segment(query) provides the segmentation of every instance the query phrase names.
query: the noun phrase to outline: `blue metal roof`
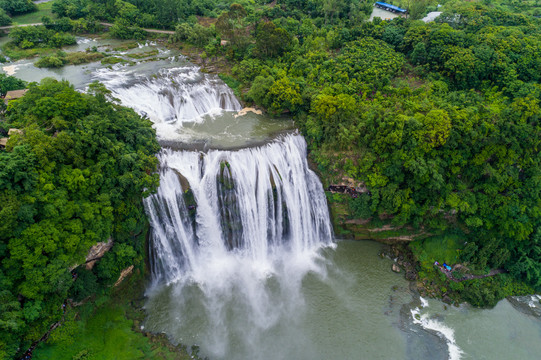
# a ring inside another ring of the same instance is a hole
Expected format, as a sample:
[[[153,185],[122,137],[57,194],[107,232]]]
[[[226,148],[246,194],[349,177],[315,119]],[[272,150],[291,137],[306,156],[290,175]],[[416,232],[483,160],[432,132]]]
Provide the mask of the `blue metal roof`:
[[[395,10],[401,12],[407,12],[407,10],[400,8],[394,5],[389,4],[382,2],[376,2],[376,4],[378,4],[382,6],[386,6],[387,7]]]

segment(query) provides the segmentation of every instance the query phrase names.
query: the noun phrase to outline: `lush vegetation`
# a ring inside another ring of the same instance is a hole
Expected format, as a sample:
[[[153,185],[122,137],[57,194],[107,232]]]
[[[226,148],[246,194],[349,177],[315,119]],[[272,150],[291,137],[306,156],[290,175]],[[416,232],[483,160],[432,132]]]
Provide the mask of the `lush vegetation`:
[[[90,50],[85,52],[74,52],[68,53],[60,51],[53,55],[42,57],[33,64],[37,67],[57,68],[68,64],[72,65],[76,65],[83,64],[96,61],[101,59],[105,56],[102,53],[95,51]]]
[[[11,357],[41,337],[52,323],[59,320],[62,315],[62,303],[69,297],[80,300],[96,291],[99,287],[113,284],[124,267],[141,262],[144,251],[144,238],[138,237],[146,222],[141,200],[157,187],[158,179],[155,170],[157,161],[154,155],[158,147],[150,122],[140,117],[132,110],[124,108],[113,102],[108,92],[102,85],[92,84],[87,95],[77,92],[68,83],[47,79],[40,84],[30,84],[28,93],[24,97],[9,104],[5,121],[12,127],[22,130],[22,134],[12,134],[5,151],[0,151],[0,272],[0,358]],[[83,263],[90,247],[98,241],[106,241],[111,236],[116,244],[93,271],[77,270],[81,277],[74,281],[69,269]]]
[[[52,10],[51,12],[53,2],[46,2],[44,3],[37,4],[37,11],[30,12],[20,15],[13,16],[12,22],[13,21],[12,25],[17,25],[32,24],[41,23],[43,17],[50,16],[52,15]]]
[[[198,358],[189,356],[185,348],[171,346],[164,335],[141,334],[141,327],[145,314],[141,309],[143,299],[141,295],[145,288],[144,273],[144,264],[139,264],[134,271],[134,275],[111,290],[90,288],[93,296],[90,301],[76,307],[68,307],[62,321],[62,325],[53,332],[47,341],[41,344],[34,352],[33,358],[37,360],[44,359],[70,360],[75,359],[171,359],[183,360]],[[75,283],[92,273],[85,270],[79,272],[79,277]],[[89,283],[79,285],[81,289]]]
[[[35,11],[37,10],[37,6],[30,0],[0,0],[0,9],[4,10],[8,14],[12,16],[17,15],[23,14]]]
[[[527,14],[539,17],[541,16],[541,3],[536,0],[523,0],[519,1],[511,0],[483,0],[484,3],[494,6],[503,10],[505,10],[523,14]]]
[[[21,80],[17,78],[12,76],[8,76],[4,74],[0,74],[0,96],[5,96],[5,95],[7,91],[24,89],[25,87],[25,83]]]
[[[11,30],[10,35],[13,44],[23,49],[38,47],[46,47],[59,48],[65,45],[72,45],[76,43],[74,36],[61,32],[57,32],[51,29],[48,29],[44,26],[28,26],[24,27],[17,27]]]
[[[279,0],[268,5],[263,1],[218,2],[213,0],[56,0],[51,7],[56,19],[45,19],[42,27],[16,29],[10,34],[17,51],[60,47],[75,42],[70,32],[99,32],[99,21],[112,21],[111,36],[122,38],[144,38],[143,27],[172,28],[171,45],[198,47],[202,64],[225,59],[232,70],[221,77],[234,86],[237,94],[277,115],[292,115],[308,141],[311,155],[325,179],[347,179],[367,189],[360,197],[348,199],[346,195],[328,196],[346,209],[345,217],[369,219],[373,226],[389,223],[395,229],[410,229],[438,235],[415,241],[411,246],[420,263],[420,274],[443,292],[452,292],[478,306],[491,305],[504,296],[541,289],[541,157],[539,152],[541,84],[541,24],[534,5],[526,11],[515,1],[441,1],[443,14],[433,24],[414,20],[435,9],[436,1],[394,1],[410,10],[410,18],[367,22],[374,2],[366,0]],[[11,104],[1,128],[18,127],[24,133],[11,135],[6,151],[0,151],[0,357],[9,357],[40,337],[52,323],[62,318],[61,305],[67,297],[79,301],[104,292],[124,267],[142,262],[143,240],[139,235],[145,222],[140,200],[157,186],[155,153],[158,147],[149,122],[115,103],[101,85],[92,85],[89,94],[80,94],[66,83],[47,80],[40,84],[32,84],[26,97]],[[452,283],[433,265],[435,260],[464,264],[466,274],[483,275],[491,269],[504,269],[507,274]],[[83,262],[88,247],[112,236],[116,246],[90,271],[78,268],[75,282],[67,269]],[[57,334],[48,350],[53,354],[68,343],[62,336],[83,325],[74,322]],[[88,56],[59,53],[40,60],[38,64],[51,66]],[[90,320],[82,333],[95,338],[96,326]],[[15,12],[1,7],[0,20]],[[2,88],[15,86],[2,77]],[[123,60],[108,56],[104,64]],[[103,310],[116,318],[118,309]],[[132,336],[115,332],[121,339]]]
[[[12,21],[12,20],[6,12],[2,9],[0,9],[0,26],[7,26],[11,25]]]
[[[429,23],[400,18],[388,21],[359,22],[351,2],[323,3],[279,1],[276,6],[233,5],[217,17],[214,26],[188,18],[186,22],[177,26],[172,41],[189,42],[203,50],[202,59],[224,56],[233,64],[232,75],[238,79],[245,101],[252,101],[275,114],[290,113],[307,138],[312,155],[324,175],[337,173],[367,187],[368,193],[351,202],[350,209],[366,218],[385,219],[397,228],[406,225],[439,233],[456,229],[461,231],[460,257],[453,261],[466,263],[475,271],[486,271],[491,268],[504,268],[516,279],[525,281],[535,288],[541,288],[540,189],[538,182],[541,165],[538,147],[541,88],[541,22],[537,19],[484,3],[447,1],[437,22]],[[423,15],[434,4],[428,1],[416,17]]]

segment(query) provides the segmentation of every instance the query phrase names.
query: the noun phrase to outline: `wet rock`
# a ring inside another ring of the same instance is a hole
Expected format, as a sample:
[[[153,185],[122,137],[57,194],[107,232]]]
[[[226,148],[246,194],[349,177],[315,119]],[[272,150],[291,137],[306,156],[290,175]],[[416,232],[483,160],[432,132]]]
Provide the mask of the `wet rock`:
[[[412,281],[416,280],[417,276],[416,272],[411,270],[410,270],[408,271],[407,271],[405,276],[408,281]]]
[[[392,271],[398,273],[401,271],[399,266],[395,263],[392,266]]]
[[[452,304],[452,300],[448,295],[444,295],[442,298],[442,301],[447,304],[451,305]]]

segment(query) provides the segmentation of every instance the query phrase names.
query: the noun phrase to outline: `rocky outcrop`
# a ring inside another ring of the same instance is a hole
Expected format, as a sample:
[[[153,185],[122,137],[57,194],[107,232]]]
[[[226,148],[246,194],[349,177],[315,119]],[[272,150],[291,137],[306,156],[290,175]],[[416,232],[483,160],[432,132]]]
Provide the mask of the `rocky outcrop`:
[[[127,268],[123,270],[122,271],[118,279],[113,286],[114,287],[118,286],[133,270],[134,269],[134,265],[132,265]]]
[[[91,270],[97,261],[105,255],[105,253],[109,251],[113,245],[113,241],[110,237],[107,242],[98,242],[96,245],[92,246],[87,255],[85,263],[86,270]]]
[[[8,136],[12,136],[14,134],[23,134],[23,131],[19,129],[14,128],[10,128],[8,131]]]
[[[246,107],[241,110],[236,114],[233,116],[236,118],[240,116],[244,116],[245,115],[249,112],[251,112],[258,115],[262,115],[262,110],[250,107]]]

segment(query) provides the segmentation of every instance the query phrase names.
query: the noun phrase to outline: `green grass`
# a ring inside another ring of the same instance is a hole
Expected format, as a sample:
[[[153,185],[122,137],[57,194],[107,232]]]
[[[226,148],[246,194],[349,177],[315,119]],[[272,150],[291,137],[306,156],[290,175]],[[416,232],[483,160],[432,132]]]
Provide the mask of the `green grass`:
[[[20,25],[37,23],[41,23],[42,16],[47,16],[53,19],[52,7],[53,1],[42,3],[37,5],[38,11],[18,16],[12,18],[13,22],[12,25]]]
[[[121,360],[152,359],[167,360],[172,359],[187,360],[191,358],[186,352],[172,346],[163,335],[148,337],[137,331],[144,317],[144,313],[140,308],[142,303],[141,294],[144,288],[144,282],[140,273],[124,281],[119,287],[115,288],[111,296],[103,295],[81,306],[69,309],[66,314],[64,323],[52,332],[46,343],[41,343],[34,352],[34,360],[41,360],[51,359],[60,360],[80,360],[84,359],[101,360],[117,359]]]
[[[141,359],[149,356],[152,350],[148,339],[131,330],[131,321],[125,318],[121,307],[109,304],[98,309],[94,315],[87,322],[70,320],[52,334],[51,345],[44,346],[35,355],[35,359],[47,359],[70,360],[78,357],[81,358],[83,353],[87,353],[89,358],[96,359]]]
[[[457,234],[451,234],[447,233],[440,236],[435,236],[420,240],[417,240],[411,243],[411,248],[417,258],[423,267],[431,268],[433,263],[437,261],[440,263],[454,264],[458,262],[459,254],[459,250],[463,247],[464,239],[463,237]]]

